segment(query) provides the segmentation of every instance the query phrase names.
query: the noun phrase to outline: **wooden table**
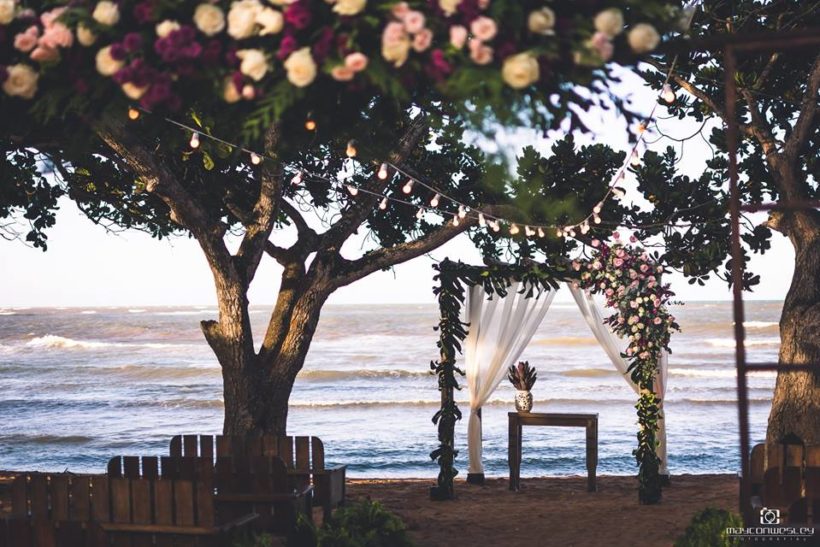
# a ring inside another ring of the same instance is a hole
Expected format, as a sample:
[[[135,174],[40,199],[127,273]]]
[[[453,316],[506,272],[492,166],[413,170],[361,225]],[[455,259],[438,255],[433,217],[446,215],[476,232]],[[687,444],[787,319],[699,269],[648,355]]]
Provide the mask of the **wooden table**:
[[[588,476],[588,492],[596,491],[596,480],[598,432],[598,414],[529,413],[509,412],[508,416],[509,422],[509,444],[508,453],[510,473],[510,490],[516,491],[520,490],[520,470],[522,455],[522,426],[582,427],[586,429],[586,464]]]

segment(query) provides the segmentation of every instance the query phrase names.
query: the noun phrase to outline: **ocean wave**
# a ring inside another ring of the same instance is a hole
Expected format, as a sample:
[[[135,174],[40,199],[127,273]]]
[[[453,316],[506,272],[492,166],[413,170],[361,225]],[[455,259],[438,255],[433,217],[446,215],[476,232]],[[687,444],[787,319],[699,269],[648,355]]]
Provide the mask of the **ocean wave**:
[[[763,329],[775,327],[779,327],[779,323],[770,321],[747,321],[743,323],[745,328],[754,329]]]
[[[112,348],[157,349],[191,347],[201,347],[184,344],[160,343],[138,343],[116,342],[106,342],[95,340],[78,340],[62,336],[47,334],[47,335],[36,337],[25,343],[25,347],[37,349],[101,349]]]
[[[750,339],[745,340],[745,346],[779,346],[781,342],[779,337],[768,337],[770,338]],[[736,344],[735,338],[712,338],[705,340],[707,344],[713,347],[730,348],[734,348]]]
[[[132,313],[135,314],[139,313],[143,313],[147,311],[146,309],[127,309],[128,313]]]
[[[39,435],[12,435],[0,436],[0,442],[6,444],[81,444],[93,441],[92,437],[80,435],[69,435],[65,436],[45,434]]]
[[[302,370],[299,374],[299,378],[322,380],[339,380],[355,378],[363,378],[376,379],[428,377],[430,374],[429,370],[420,370],[416,371],[406,370],[379,370],[356,369],[352,370]]]
[[[0,309],[0,316],[10,316],[15,315],[18,313],[16,311],[10,310]]]
[[[217,310],[211,309],[198,309],[194,310],[181,310],[171,311],[155,312],[154,315],[167,316],[185,316],[200,315],[208,313],[217,313]]]
[[[92,314],[97,314],[98,312],[94,310],[84,310],[79,313],[81,314],[87,315]]]
[[[735,369],[709,369],[687,368],[670,368],[668,373],[672,376],[676,376],[700,378],[735,378],[737,374]],[[776,372],[772,371],[758,371],[749,373],[750,376],[772,378],[776,377]]]
[[[574,369],[560,372],[559,375],[570,377],[590,378],[601,377],[607,377],[615,375],[621,376],[621,373],[614,369],[582,368],[584,369]]]
[[[535,340],[531,342],[532,345],[547,346],[579,346],[596,345],[597,341],[592,337],[561,336],[563,337],[545,338]]]

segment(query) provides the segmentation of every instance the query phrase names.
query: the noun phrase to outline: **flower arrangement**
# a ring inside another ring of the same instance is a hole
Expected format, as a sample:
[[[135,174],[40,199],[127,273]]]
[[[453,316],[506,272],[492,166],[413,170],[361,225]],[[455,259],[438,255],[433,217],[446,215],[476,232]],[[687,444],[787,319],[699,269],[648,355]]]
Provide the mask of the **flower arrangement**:
[[[604,10],[592,3],[557,2],[550,8],[535,0],[418,0],[410,2],[387,0],[215,0],[188,3],[168,0],[77,0],[66,2],[0,0],[0,99],[36,100],[40,89],[61,87],[83,95],[104,85],[148,109],[177,110],[202,101],[204,93],[226,103],[277,101],[277,115],[283,115],[287,105],[302,98],[305,90],[313,91],[313,101],[328,100],[329,94],[386,94],[407,100],[411,94],[435,92],[450,98],[472,98],[477,90],[509,88],[544,98],[569,83],[583,83],[606,77],[595,71],[611,59],[630,64],[659,45],[660,33],[670,29],[679,16],[672,3],[661,0],[646,1],[640,10],[622,11],[618,6],[632,5],[625,0],[612,0]]]
[[[629,360],[628,371],[632,379],[639,387],[640,397],[636,406],[640,428],[638,435],[638,448],[633,452],[639,465],[640,493],[642,501],[654,504],[660,497],[659,460],[656,453],[658,423],[661,401],[653,390],[662,351],[670,352],[669,343],[672,332],[681,329],[667,306],[674,294],[660,279],[666,268],[653,261],[649,254],[642,248],[624,244],[619,233],[615,231],[612,245],[592,239],[592,245],[597,251],[596,256],[587,262],[574,261],[571,266],[580,276],[579,285],[588,291],[606,296],[606,306],[617,310],[604,321],[618,337],[629,339],[629,344],[623,356]],[[629,243],[637,243],[633,236]]]
[[[511,365],[508,370],[508,379],[517,391],[530,391],[534,385],[537,379],[537,373],[534,367],[531,367],[528,361],[521,361],[516,365]]]

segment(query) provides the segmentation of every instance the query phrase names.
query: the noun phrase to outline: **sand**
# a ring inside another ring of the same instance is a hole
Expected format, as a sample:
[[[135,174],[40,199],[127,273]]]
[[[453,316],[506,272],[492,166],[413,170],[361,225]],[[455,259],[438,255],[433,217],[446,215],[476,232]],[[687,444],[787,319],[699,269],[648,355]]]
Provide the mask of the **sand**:
[[[403,518],[417,544],[424,547],[495,546],[513,547],[570,546],[632,547],[639,545],[671,546],[684,530],[695,513],[708,506],[737,511],[738,479],[731,475],[683,475],[673,477],[671,486],[664,490],[662,504],[650,506],[639,505],[637,499],[637,478],[631,477],[599,476],[597,493],[586,492],[586,477],[522,479],[522,491],[510,492],[506,478],[488,480],[485,486],[467,485],[463,480],[456,483],[457,500],[433,503],[428,496],[429,480],[351,480],[348,484],[348,497],[352,499],[370,498],[379,501]]]
[[[389,509],[401,516],[409,528],[412,539],[421,547],[482,547],[486,546],[523,547],[562,546],[629,547],[640,545],[671,546],[684,530],[695,513],[708,506],[737,511],[738,478],[731,475],[682,475],[672,477],[672,485],[664,490],[662,504],[650,506],[639,505],[637,501],[637,478],[631,477],[599,476],[597,493],[586,492],[586,477],[554,478],[523,478],[521,492],[510,492],[507,479],[491,479],[483,486],[467,485],[463,480],[456,483],[457,500],[437,502],[429,501],[430,479],[384,480],[349,480],[347,486],[348,500],[369,498],[379,501]],[[8,509],[9,486],[14,473],[0,473],[0,513]]]

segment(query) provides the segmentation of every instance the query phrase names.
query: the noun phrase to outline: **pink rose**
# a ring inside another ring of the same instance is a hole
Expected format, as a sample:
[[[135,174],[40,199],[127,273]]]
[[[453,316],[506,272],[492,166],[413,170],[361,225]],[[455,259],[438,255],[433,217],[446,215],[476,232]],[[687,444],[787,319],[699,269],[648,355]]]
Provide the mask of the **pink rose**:
[[[614,293],[613,289],[612,288],[608,288],[606,291],[606,295],[608,296],[612,296]]]
[[[352,80],[355,74],[353,70],[343,65],[336,65],[331,71],[331,75],[335,80],[340,81],[348,81]]]
[[[420,52],[424,51],[430,47],[433,38],[433,34],[431,30],[424,28],[414,36],[412,46],[415,51]]]
[[[48,62],[57,60],[59,57],[59,53],[56,49],[47,47],[46,46],[38,45],[32,52],[30,56],[32,60],[39,62]]]
[[[577,261],[572,261],[572,266],[573,270],[578,271],[580,270],[581,266],[581,264]]]
[[[661,318],[659,317],[655,317],[653,321],[654,324],[657,325],[661,324],[662,322]]]
[[[478,40],[474,39],[469,41],[470,55],[471,58],[476,64],[483,65],[489,64],[493,59],[493,49],[485,45]]]
[[[369,61],[368,57],[364,54],[359,52],[355,52],[347,55],[344,61],[346,67],[354,72],[360,72],[364,70],[367,66]]]
[[[401,23],[393,21],[387,24],[384,30],[382,40],[385,45],[394,45],[404,39],[406,35],[404,25]]]
[[[593,36],[589,44],[603,62],[607,62],[611,59],[614,52],[614,47],[608,35],[602,32],[596,32]]]
[[[35,26],[31,26],[24,32],[17,34],[14,39],[14,47],[20,51],[26,53],[32,50],[38,42],[38,28]]]
[[[421,32],[425,25],[426,20],[424,14],[415,10],[410,10],[403,16],[403,21],[406,29],[409,33],[414,34]]]
[[[633,235],[631,235],[629,239],[629,240],[631,243],[635,243],[637,242],[637,238]]]
[[[497,35],[497,26],[494,20],[485,16],[480,16],[473,20],[470,26],[470,29],[475,38],[484,42],[492,40]]]
[[[485,10],[489,7],[490,1],[491,0],[478,0],[478,5],[481,10]]]
[[[595,248],[599,247],[600,243],[600,241],[596,239],[594,239],[591,241],[591,245]]]
[[[649,268],[650,267],[646,264],[642,264],[640,267],[641,272],[647,272],[647,271]]]
[[[73,34],[66,26],[61,23],[55,23],[50,26],[45,28],[43,35],[40,39],[39,44],[46,47],[54,49],[61,47],[65,48],[69,47],[73,44],[74,38]]]
[[[399,19],[403,19],[410,10],[409,6],[408,6],[407,2],[399,2],[392,7],[391,11],[394,16]]]
[[[466,42],[468,36],[468,32],[466,28],[460,25],[455,25],[450,28],[450,43],[457,49],[462,49]]]
[[[618,231],[614,231],[612,235],[613,239],[614,239],[618,240],[620,237],[620,235]]]
[[[613,263],[616,267],[620,267],[622,266],[624,261],[620,258],[615,258],[613,262]]]
[[[65,7],[61,7],[49,11],[42,14],[40,19],[44,27],[47,28],[51,26],[57,18],[61,16],[66,9]]]

